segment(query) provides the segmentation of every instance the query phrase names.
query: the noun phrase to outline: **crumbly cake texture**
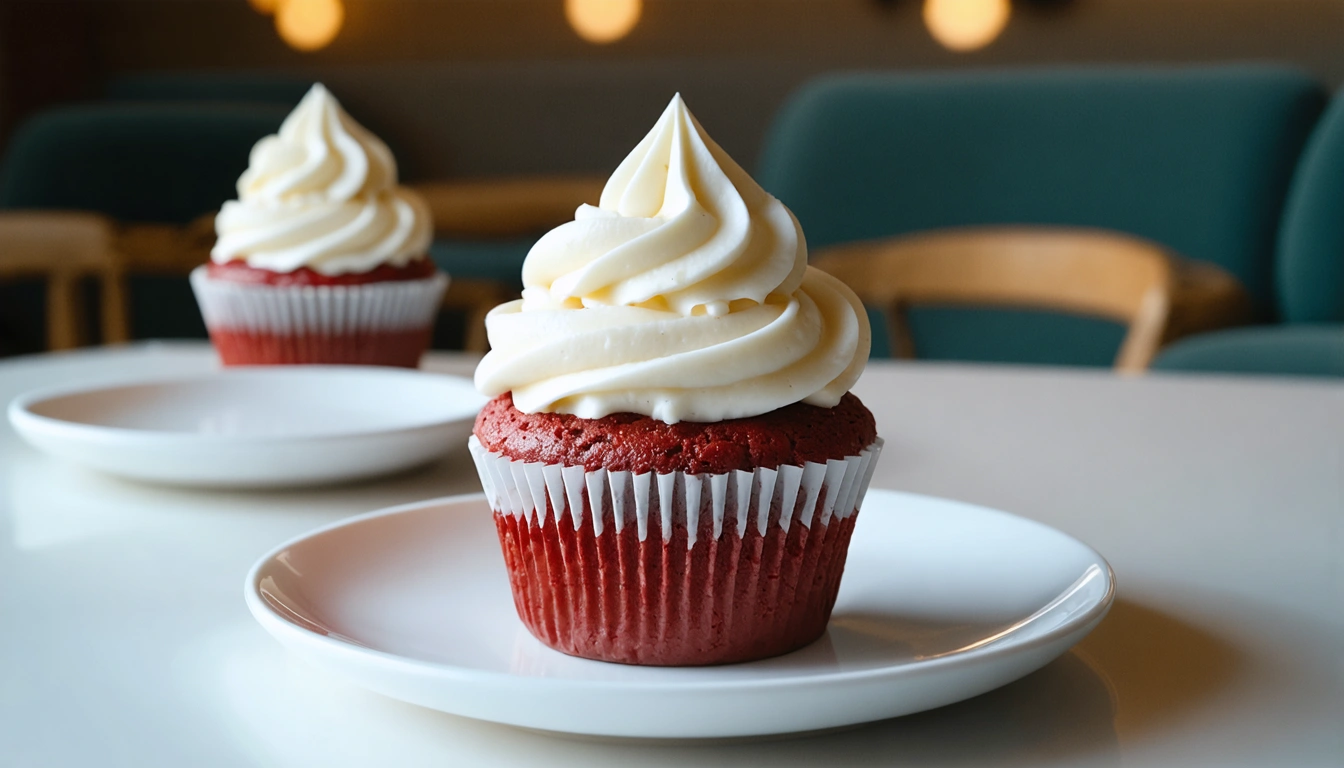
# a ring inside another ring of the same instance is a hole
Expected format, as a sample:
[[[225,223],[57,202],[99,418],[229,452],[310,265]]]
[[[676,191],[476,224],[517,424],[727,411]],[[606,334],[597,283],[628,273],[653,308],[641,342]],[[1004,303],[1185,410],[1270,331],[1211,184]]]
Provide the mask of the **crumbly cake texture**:
[[[256,285],[287,286],[323,286],[360,285],[373,283],[424,279],[432,276],[437,268],[429,258],[419,258],[399,267],[386,264],[382,264],[370,271],[337,275],[326,275],[306,267],[301,267],[290,272],[278,272],[249,266],[245,261],[235,260],[222,263],[210,262],[207,266],[207,274],[213,279]]]
[[[623,413],[592,420],[556,413],[525,414],[514,407],[511,393],[502,394],[487,404],[476,419],[475,434],[485,448],[518,461],[633,472],[712,474],[825,461],[857,455],[877,439],[874,417],[856,396],[848,392],[833,409],[798,403],[758,416],[712,423],[682,422],[670,425],[640,414]]]

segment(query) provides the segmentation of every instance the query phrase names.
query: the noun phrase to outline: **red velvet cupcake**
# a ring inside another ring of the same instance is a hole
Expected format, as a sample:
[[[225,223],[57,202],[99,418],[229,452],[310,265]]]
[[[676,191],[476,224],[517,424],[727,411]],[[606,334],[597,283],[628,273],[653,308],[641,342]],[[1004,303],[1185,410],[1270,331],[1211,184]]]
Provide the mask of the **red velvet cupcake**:
[[[590,659],[648,665],[705,665],[749,661],[795,650],[822,635],[834,605],[856,516],[882,444],[869,411],[848,391],[863,369],[870,343],[866,314],[852,290],[806,264],[806,246],[796,220],[709,139],[678,97],[607,183],[599,207],[581,206],[574,220],[545,235],[530,252],[523,270],[524,298],[498,307],[486,319],[492,349],[475,372],[478,390],[495,398],[480,414],[470,446],[494,515],[520,619],[535,636],[554,649]]]
[[[631,413],[590,420],[563,414],[522,414],[507,394],[494,399],[478,417],[473,448],[490,496],[518,613],[529,630],[546,644],[571,655],[633,664],[700,665],[731,663],[781,654],[807,645],[823,634],[835,600],[857,511],[877,454],[872,414],[850,393],[833,409],[796,403],[763,416],[708,424],[682,422],[672,425]]]
[[[432,326],[447,280],[426,257],[432,232],[427,207],[414,193],[397,186],[395,161],[383,143],[351,119],[321,85],[315,85],[275,135],[259,141],[238,184],[239,200],[226,203],[215,221],[219,237],[209,264],[195,270],[190,278],[212,339],[225,364],[370,364],[415,367],[429,344]]]

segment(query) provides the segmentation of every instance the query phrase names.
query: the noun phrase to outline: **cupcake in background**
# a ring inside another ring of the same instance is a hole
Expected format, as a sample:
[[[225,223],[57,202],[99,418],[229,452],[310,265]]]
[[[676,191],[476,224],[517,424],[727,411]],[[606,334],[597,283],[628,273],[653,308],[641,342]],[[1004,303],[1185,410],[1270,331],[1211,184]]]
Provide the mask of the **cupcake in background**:
[[[208,263],[192,271],[191,282],[213,342],[225,365],[276,364],[360,364],[416,367],[429,344],[433,323],[448,280],[427,257],[433,230],[427,205],[414,192],[398,186],[395,160],[384,143],[352,119],[322,85],[316,83],[282,125],[278,133],[258,141],[237,186],[238,200],[226,202],[216,219],[217,240]]]
[[[790,210],[760,187],[709,138],[678,96],[607,182],[599,206],[580,206],[574,220],[549,232],[530,251],[523,269],[524,298],[496,307],[486,319],[492,349],[476,370],[477,389],[494,398],[479,415],[469,444],[494,515],[518,614],[533,635],[552,648],[585,658],[646,665],[705,665],[747,661],[794,651],[823,635],[836,597],[855,520],[882,445],[872,415],[849,390],[865,367],[871,339],[866,314],[853,291],[807,264],[806,240]]]

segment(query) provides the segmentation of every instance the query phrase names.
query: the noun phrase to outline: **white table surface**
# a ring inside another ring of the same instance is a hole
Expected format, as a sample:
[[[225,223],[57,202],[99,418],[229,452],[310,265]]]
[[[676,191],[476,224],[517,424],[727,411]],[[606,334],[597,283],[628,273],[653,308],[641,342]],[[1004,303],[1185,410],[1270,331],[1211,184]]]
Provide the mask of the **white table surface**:
[[[254,560],[278,542],[335,519],[393,504],[479,489],[465,451],[431,468],[381,482],[313,491],[252,493],[169,490],[101,477],[51,460],[20,443],[7,424],[0,426],[0,766],[122,766],[718,765],[1344,766],[1344,387],[1340,384],[1202,377],[1117,378],[1108,372],[876,363],[855,389],[872,409],[887,443],[873,485],[945,496],[1001,508],[1053,525],[1099,548],[1118,573],[1119,601],[1099,629],[1071,653],[1020,682],[960,705],[838,733],[785,740],[683,744],[590,741],[522,731],[429,711],[363,691],[289,657],[249,616],[242,600],[243,577]],[[29,388],[110,376],[195,372],[217,365],[205,345],[153,344],[0,361],[0,404]],[[471,359],[435,354],[426,368],[467,375]]]

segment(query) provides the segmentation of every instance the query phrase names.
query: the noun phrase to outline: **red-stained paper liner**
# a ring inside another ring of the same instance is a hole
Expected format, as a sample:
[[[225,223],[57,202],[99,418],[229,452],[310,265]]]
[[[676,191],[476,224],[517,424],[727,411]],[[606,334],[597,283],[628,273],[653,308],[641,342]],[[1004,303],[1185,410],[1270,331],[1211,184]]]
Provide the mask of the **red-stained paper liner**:
[[[271,286],[212,279],[203,265],[192,271],[190,280],[211,338],[225,365],[279,364],[358,364],[415,367],[429,343],[435,316],[450,278],[441,272],[424,279],[335,286]]]
[[[518,614],[530,631],[546,645],[573,656],[644,665],[707,665],[747,661],[785,653],[812,642],[823,633],[836,598],[852,528],[883,444],[880,438],[858,455],[839,460],[717,474],[635,473],[517,461],[485,449],[474,435],[468,443],[495,518]]]

